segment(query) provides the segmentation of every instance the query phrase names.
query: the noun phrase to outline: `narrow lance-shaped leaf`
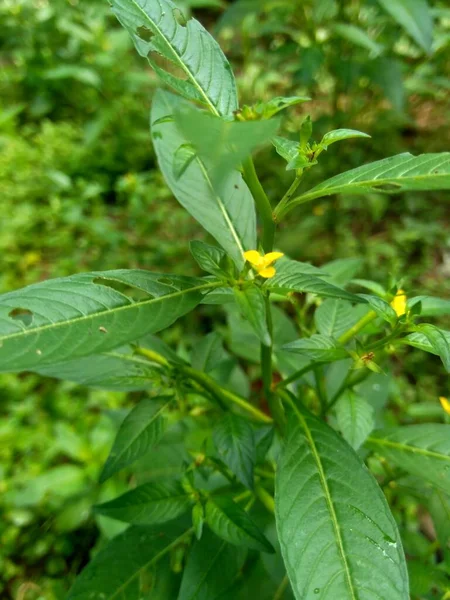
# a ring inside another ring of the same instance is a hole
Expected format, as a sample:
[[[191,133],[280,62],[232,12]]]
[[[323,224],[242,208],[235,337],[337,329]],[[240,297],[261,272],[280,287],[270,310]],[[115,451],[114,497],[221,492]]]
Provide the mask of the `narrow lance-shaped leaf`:
[[[346,129],[336,129],[338,130],[333,130],[325,134],[320,142],[319,146],[326,148],[332,144],[336,142],[341,141],[346,139],[357,138],[370,138],[370,135],[356,130]]]
[[[433,25],[431,12],[426,0],[378,0],[381,5],[428,54],[431,50],[433,35]]]
[[[88,598],[92,600],[132,600],[141,596],[140,576],[143,571],[155,564],[186,538],[187,529],[186,525],[178,522],[164,526],[164,531],[159,527],[130,527],[123,533],[115,537],[104,549],[99,552],[77,578],[68,595],[66,600],[84,600]]]
[[[385,191],[391,193],[413,190],[429,190],[450,189],[450,152],[416,155],[415,157],[408,153],[401,154],[368,164],[340,174],[319,184],[307,192],[297,197],[275,210],[275,215],[278,219],[287,212],[297,205],[322,197],[340,193],[349,194],[364,194],[371,191]]]
[[[170,0],[110,0],[113,11],[121,23],[128,31],[140,55],[147,58],[159,76],[177,91],[187,97],[204,103],[215,115],[230,115],[238,108],[235,80],[228,62],[216,41],[196,19],[185,20],[180,9]],[[175,76],[172,71],[162,68],[157,59],[159,54],[182,72],[183,77]]]
[[[164,483],[152,482],[146,483],[108,502],[95,506],[95,511],[99,514],[137,525],[149,525],[166,522],[176,518],[189,510],[194,502],[188,493],[184,491],[179,483],[170,481]]]
[[[194,308],[213,284],[194,278],[153,273],[141,270],[118,270],[87,273],[46,281],[0,296],[0,371],[15,371],[36,369],[70,359],[99,354],[140,338],[144,335],[163,329]],[[138,296],[137,301],[113,288],[119,285],[132,289]]]
[[[250,423],[245,419],[231,413],[227,413],[215,426],[213,432],[213,441],[222,460],[244,485],[249,488],[253,488],[253,471],[256,458],[256,450],[254,430]]]
[[[219,192],[214,186],[208,166],[197,156],[176,179],[173,172],[173,160],[178,148],[187,142],[186,138],[179,130],[175,122],[154,123],[186,105],[185,101],[171,94],[159,90],[153,98],[151,117],[153,142],[160,166],[166,181],[178,201],[217,241],[241,269],[244,263],[243,254],[246,250],[256,247],[256,216],[253,198],[240,173],[232,170],[221,184]]]
[[[173,399],[169,398],[158,400],[153,398],[142,400],[127,416],[121,425],[115,439],[113,446],[100,476],[100,482],[103,482],[117,472],[131,464],[150,449],[153,445],[157,443],[165,431],[166,421],[164,414]]]
[[[313,600],[317,598],[347,600],[378,598],[394,600],[409,600],[408,577],[399,533],[382,491],[361,460],[342,438],[326,424],[292,404],[287,440],[277,469],[275,502],[277,527],[283,558],[296,600]]]
[[[416,476],[428,481],[445,492],[450,494],[450,425],[440,424],[419,424],[374,431],[365,444],[401,468]]]

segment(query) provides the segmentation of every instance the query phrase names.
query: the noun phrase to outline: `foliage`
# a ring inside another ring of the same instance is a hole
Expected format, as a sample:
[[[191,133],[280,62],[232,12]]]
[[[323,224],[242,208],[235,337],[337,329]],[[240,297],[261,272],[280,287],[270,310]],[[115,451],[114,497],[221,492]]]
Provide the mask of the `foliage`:
[[[104,3],[73,7],[15,2],[4,7],[9,56],[20,66],[17,74],[8,66],[3,83],[7,109],[2,120],[1,197],[13,217],[0,231],[0,241],[11,267],[2,274],[0,371],[35,371],[18,376],[3,375],[8,399],[4,414],[17,415],[1,432],[7,443],[6,521],[2,533],[3,571],[9,594],[39,594],[25,583],[18,562],[25,556],[28,579],[45,570],[39,585],[46,597],[64,597],[62,576],[82,569],[100,528],[102,536],[67,597],[114,597],[119,589],[130,598],[293,597],[359,597],[361,586],[390,597],[409,598],[404,546],[413,598],[431,598],[448,590],[446,427],[440,405],[415,401],[445,393],[443,372],[433,354],[449,369],[448,301],[440,297],[439,277],[424,282],[422,272],[445,235],[441,227],[419,222],[428,201],[449,187],[448,157],[435,141],[430,155],[413,140],[422,157],[401,154],[384,160],[381,89],[396,108],[384,121],[399,135],[408,109],[397,69],[409,71],[406,91],[430,91],[439,105],[445,39],[445,11],[435,8],[434,38],[428,6],[420,0],[406,16],[403,3],[356,3],[337,14],[338,3],[301,3],[308,29],[298,27],[297,3],[235,2],[221,17],[218,28],[227,47],[230,27],[241,36],[244,59],[234,56],[237,84],[246,104],[238,112],[234,73],[216,42],[197,21],[187,19],[171,1],[114,0],[112,7],[158,75],[193,104],[164,90],[154,94],[150,119],[154,149],[167,184],[178,201],[215,240],[190,242],[195,265],[184,250],[190,237],[202,235],[161,186],[147,142],[144,100],[155,82],[131,56],[125,32],[113,25]],[[271,259],[275,229],[271,206],[255,172],[250,153],[256,149],[266,191],[274,200],[290,177],[290,187],[275,210],[279,228],[277,250],[323,265],[318,268],[291,258]],[[302,118],[297,106],[329,89],[334,95],[332,117]],[[361,279],[361,259],[330,260],[362,251],[352,221],[388,237],[376,247],[362,246],[366,268]],[[248,75],[264,57],[268,76],[295,74],[288,82],[261,80],[262,94],[251,92]],[[368,100],[377,122],[358,123],[355,114]],[[323,55],[318,71],[298,65],[297,49],[303,58]],[[381,88],[373,94],[357,93],[365,76]],[[306,574],[301,561],[311,554],[319,565]],[[127,408],[106,417],[98,410],[125,404]],[[424,252],[411,269],[409,261],[420,242]],[[406,150],[396,134],[389,155]],[[170,326],[163,336],[177,351],[150,334]],[[414,374],[420,390],[415,397],[406,379]],[[33,24],[25,40],[19,14]],[[36,530],[51,523],[48,535],[36,541]],[[442,202],[431,207],[437,219],[443,215]],[[155,233],[162,228],[170,235],[163,244]],[[383,85],[376,79],[379,72],[392,75]],[[22,472],[11,465],[16,456],[24,463]],[[312,210],[308,202],[331,194]],[[55,383],[41,375],[82,384]],[[40,475],[24,485],[23,473]],[[283,216],[298,204],[288,225]],[[26,443],[33,437],[31,466]],[[273,39],[276,47],[264,48],[265,39]],[[360,25],[377,24],[368,34]],[[405,33],[394,45],[400,25]],[[356,104],[342,109],[349,96]],[[428,533],[430,518],[438,531]],[[33,285],[11,292],[19,283]],[[80,268],[89,273],[67,276]],[[270,141],[284,160],[277,159]]]

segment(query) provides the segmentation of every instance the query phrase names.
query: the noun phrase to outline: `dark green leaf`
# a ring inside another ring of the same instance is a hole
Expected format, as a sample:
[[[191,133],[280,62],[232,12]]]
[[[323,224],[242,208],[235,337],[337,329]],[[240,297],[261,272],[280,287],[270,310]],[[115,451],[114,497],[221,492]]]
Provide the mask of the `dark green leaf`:
[[[252,520],[246,511],[226,496],[215,496],[208,499],[205,510],[206,516],[206,522],[214,533],[226,541],[233,544],[265,552],[274,552],[273,547]]]
[[[193,309],[202,299],[210,284],[201,279],[153,273],[141,270],[117,270],[82,274],[41,282],[1,296],[0,304],[0,371],[39,369],[43,366],[59,363],[69,359],[99,354],[140,338],[146,334],[156,332],[169,326],[178,318]],[[136,300],[114,289],[119,285],[132,289],[132,293],[138,295]],[[17,310],[30,317],[31,322],[27,325],[17,318]]]
[[[245,419],[231,413],[227,413],[224,417],[221,418],[215,426],[213,432],[213,440],[216,448],[222,460],[244,485],[249,488],[253,488],[253,471],[256,458],[256,452],[254,432],[251,424]]]
[[[420,424],[375,431],[368,439],[365,444],[401,468],[416,476],[428,481],[445,492],[450,494],[450,425],[438,424]]]
[[[203,337],[200,342],[194,345],[192,353],[192,365],[195,369],[206,372],[209,372],[221,365],[224,361],[229,360],[229,356],[225,351],[223,347],[223,338],[216,332],[211,332],[211,333]]]
[[[277,469],[275,498],[277,526],[283,557],[295,596],[299,600],[313,600],[321,596],[341,600],[355,600],[359,598],[380,598],[392,600],[409,600],[408,581],[405,561],[397,527],[381,490],[360,459],[342,438],[322,421],[292,406],[286,443]]]
[[[176,90],[188,98],[203,102],[215,115],[231,115],[238,107],[235,81],[229,64],[218,44],[200,23],[194,19],[185,20],[179,8],[170,0],[111,0],[113,11],[121,23],[128,31],[140,55],[147,58],[159,76]],[[161,67],[156,59],[159,54],[182,72],[182,77],[173,74],[173,70],[166,70]]]
[[[166,522],[176,518],[189,510],[193,503],[192,499],[177,482],[167,482],[163,483],[152,482],[143,484],[115,499],[96,506],[95,511],[99,514],[132,524],[141,525],[149,525]]]
[[[160,527],[130,527],[123,533],[115,537],[104,549],[99,552],[77,578],[68,595],[66,600],[136,600],[140,595],[140,577],[143,570],[149,568],[184,539],[187,527],[183,524],[173,523],[165,526],[163,531]]]
[[[154,398],[143,400],[130,412],[121,425],[117,434],[111,451],[100,476],[100,482],[103,482],[117,472],[131,464],[158,442],[166,429],[166,421],[164,414],[171,402],[172,398],[158,400]]]

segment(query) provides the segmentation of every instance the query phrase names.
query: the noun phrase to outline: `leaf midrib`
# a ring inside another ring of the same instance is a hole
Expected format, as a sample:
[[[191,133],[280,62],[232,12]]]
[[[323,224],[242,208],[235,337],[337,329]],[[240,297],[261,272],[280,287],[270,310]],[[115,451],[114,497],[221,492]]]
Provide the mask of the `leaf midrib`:
[[[317,468],[321,485],[329,511],[335,535],[335,539],[344,569],[346,579],[351,596],[351,600],[358,600],[353,583],[345,552],[342,536],[333,501],[328,485],[322,462],[309,428],[307,422],[294,403],[290,400],[290,404],[299,421],[300,425],[303,429]]]
[[[186,64],[182,61],[180,57],[173,47],[171,43],[154,21],[142,8],[135,0],[131,0],[132,2],[147,21],[152,24],[157,33],[164,41],[170,50],[177,64],[187,75],[194,86],[204,99],[209,108],[214,115],[220,117],[220,114],[209,98],[205,91],[197,81],[194,75]]]
[[[64,320],[56,323],[51,323],[37,327],[27,329],[5,336],[0,336],[0,341],[2,342],[20,337],[37,334],[49,329],[54,329],[68,325],[72,325],[77,322],[92,320],[100,316],[115,314],[123,310],[128,310],[142,307],[170,299],[189,293],[205,289],[223,286],[223,283],[214,282],[214,283],[205,284],[181,290],[155,298],[138,302],[134,302],[118,307],[108,309],[101,311],[95,312],[91,314]]]
[[[391,447],[404,452],[409,452],[412,454],[417,454],[436,459],[441,460],[445,462],[450,462],[450,456],[426,449],[411,445],[406,444],[402,442],[398,442],[386,439],[370,436],[367,438],[367,442],[377,445]]]

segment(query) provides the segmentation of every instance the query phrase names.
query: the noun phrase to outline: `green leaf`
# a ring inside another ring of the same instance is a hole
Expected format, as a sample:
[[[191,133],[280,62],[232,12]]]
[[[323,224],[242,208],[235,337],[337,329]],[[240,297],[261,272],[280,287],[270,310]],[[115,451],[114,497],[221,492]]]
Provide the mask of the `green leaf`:
[[[151,117],[153,142],[161,169],[168,185],[179,202],[217,241],[233,259],[240,270],[244,264],[243,253],[249,249],[256,248],[256,218],[254,200],[240,173],[232,171],[221,184],[219,192],[214,188],[210,168],[198,157],[193,160],[178,180],[173,176],[173,161],[176,150],[183,144],[187,143],[185,136],[180,132],[175,122],[166,122],[157,125],[153,124],[159,119],[182,109],[187,103],[174,95],[158,90],[153,99]]]
[[[302,338],[283,346],[283,349],[292,352],[301,354],[306,356],[312,360],[323,361],[331,361],[340,360],[349,357],[347,350],[337,342],[334,338],[319,334],[314,334],[308,338]]]
[[[360,316],[353,306],[348,302],[342,300],[332,299],[327,299],[318,307],[314,314],[314,318],[316,326],[320,334],[337,338],[357,322]]]
[[[99,552],[77,578],[66,599],[67,600],[85,600],[89,598],[97,600],[135,600],[141,593],[140,577],[144,570],[153,566],[166,554],[183,541],[186,536],[186,526],[179,523],[173,523],[165,526],[163,531],[160,527],[131,527],[108,543],[106,547]]]
[[[247,547],[256,550],[266,552],[275,552],[270,543],[251,519],[245,510],[226,496],[215,496],[209,498],[205,506],[206,522],[214,533],[226,541],[234,545]]]
[[[365,194],[371,191],[384,191],[390,194],[405,191],[450,189],[450,152],[426,154],[414,156],[408,153],[404,153],[365,165],[340,174],[319,184],[307,192],[293,199],[277,214],[278,218],[297,205],[322,197],[340,193],[347,194]]]
[[[330,282],[339,287],[342,287],[350,283],[354,276],[360,271],[363,266],[363,260],[360,258],[346,258],[344,259],[336,259],[321,266],[322,275],[328,275],[330,279]]]
[[[380,454],[401,468],[416,476],[426,480],[445,492],[450,494],[450,425],[438,424],[418,424],[376,431],[368,438],[366,445]]]
[[[446,333],[433,325],[427,324],[422,324],[418,327],[418,331],[423,334],[431,346],[434,353],[440,357],[447,372],[450,372],[450,343],[447,338]]]
[[[311,167],[314,165],[318,164],[318,161],[309,159],[309,158],[301,153],[293,158],[286,166],[286,170],[298,170]]]
[[[254,286],[243,289],[233,288],[234,296],[243,316],[248,320],[261,343],[269,347],[271,343],[271,337],[268,329],[267,322],[265,298],[260,288]]]
[[[367,437],[374,428],[374,411],[372,406],[362,397],[349,390],[340,397],[335,408],[338,426],[344,438],[355,451],[363,444]]]
[[[423,333],[415,332],[403,337],[401,341],[406,344],[420,349],[427,352],[437,355],[439,355],[439,351],[432,345],[427,337]],[[450,345],[450,331],[440,329],[440,331],[446,340],[447,344]]]
[[[381,490],[358,456],[339,435],[323,422],[292,405],[287,439],[278,464],[275,495],[277,528],[286,569],[296,598],[300,600],[313,600],[319,596],[342,600],[355,600],[359,598],[380,598],[392,600],[409,600],[408,583],[405,560],[397,527]]]
[[[356,130],[346,129],[337,129],[329,132],[324,135],[319,145],[322,147],[326,148],[333,143],[347,139],[356,138],[370,138],[371,136],[365,133]]]
[[[125,346],[103,354],[71,360],[44,367],[34,369],[34,371],[44,376],[75,382],[80,385],[107,390],[120,391],[132,391],[149,389],[158,390],[162,387],[166,387],[168,382],[164,376],[164,371],[159,367],[140,357],[133,354],[132,346]]]
[[[87,273],[41,282],[13,292],[0,296],[0,371],[38,370],[42,367],[70,359],[99,354],[140,338],[144,335],[166,328],[181,316],[192,310],[202,299],[211,284],[202,279],[154,273],[141,270],[117,270]],[[116,290],[117,285],[125,287],[137,299]]]
[[[386,292],[385,288],[378,283],[370,280],[356,278],[352,280],[352,283],[367,289],[376,295],[382,297],[386,296]]]
[[[185,492],[178,482],[169,481],[164,483],[152,482],[146,483],[110,501],[95,506],[96,513],[121,521],[138,525],[149,525],[167,522],[187,512],[193,506],[193,501],[189,494]]]
[[[244,105],[237,113],[243,120],[252,120],[269,119],[277,114],[281,111],[291,106],[310,101],[311,98],[303,96],[292,96],[288,97],[276,97],[264,102],[259,102],[251,106]]]
[[[420,302],[421,304],[421,308],[420,315],[424,317],[446,316],[450,314],[450,300],[436,297],[426,296],[417,296],[408,299],[407,304],[409,310],[416,304]]]
[[[425,52],[430,53],[433,40],[433,24],[430,10],[426,0],[378,0],[381,5],[405,30]]]
[[[231,586],[238,576],[244,560],[244,553],[239,549],[226,543],[218,538],[209,531],[205,530],[200,541],[195,542],[190,552],[183,575],[178,600],[217,600],[225,598],[225,593]]]
[[[192,513],[192,522],[194,529],[196,537],[199,541],[201,539],[203,531],[204,519],[204,509],[202,504],[198,503],[193,506]]]
[[[447,550],[450,542],[450,497],[438,489],[434,489],[427,507],[429,509],[435,528],[437,537],[439,541],[442,550]]]
[[[185,20],[179,8],[171,0],[111,0],[112,9],[118,19],[131,35],[136,48],[140,55],[147,58],[152,66],[163,81],[188,98],[202,102],[216,115],[231,115],[238,107],[235,81],[229,64],[218,44],[200,23],[194,19]],[[161,68],[159,56],[168,61],[169,69]],[[179,70],[180,75],[174,74],[174,67]]]
[[[211,333],[203,337],[200,342],[193,347],[191,364],[197,370],[203,371],[207,373],[221,365],[225,361],[230,359],[223,347],[223,338],[216,332],[211,332]]]
[[[366,49],[370,52],[373,57],[380,55],[383,51],[383,46],[372,40],[364,30],[352,24],[337,23],[332,26],[333,31],[338,35],[356,45]]]
[[[364,299],[348,292],[323,280],[314,274],[314,270],[308,269],[309,265],[285,258],[276,263],[276,275],[265,283],[265,287],[272,291],[278,292],[286,290],[291,290],[299,292],[307,292],[314,293],[320,296],[342,299],[357,303],[366,303]]]
[[[190,143],[186,143],[180,145],[177,149],[174,154],[173,161],[173,175],[176,181],[183,175],[191,163],[197,156],[196,149]],[[169,120],[164,122],[170,122]]]
[[[127,416],[122,423],[117,434],[111,451],[101,473],[99,481],[102,483],[114,474],[131,464],[155,445],[162,436],[166,428],[165,413],[173,398],[162,398],[160,402],[155,398],[150,399],[143,399]]]
[[[214,275],[223,276],[224,272],[221,266],[221,263],[225,256],[225,252],[219,247],[208,244],[202,241],[194,240],[189,243],[189,247],[192,255],[200,268]]]
[[[398,319],[397,315],[394,309],[388,302],[381,298],[377,296],[365,294],[359,294],[362,298],[366,299],[371,308],[376,312],[378,316],[392,325],[392,326],[396,324]]]
[[[215,426],[213,432],[213,440],[216,448],[222,460],[244,485],[252,490],[253,487],[253,471],[256,458],[256,449],[254,431],[250,423],[245,419],[231,413],[227,413]]]
[[[289,162],[299,155],[299,142],[290,140],[279,136],[274,136],[271,141],[275,148],[277,153],[288,162]]]

